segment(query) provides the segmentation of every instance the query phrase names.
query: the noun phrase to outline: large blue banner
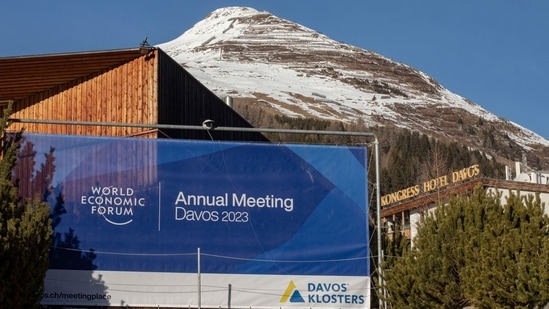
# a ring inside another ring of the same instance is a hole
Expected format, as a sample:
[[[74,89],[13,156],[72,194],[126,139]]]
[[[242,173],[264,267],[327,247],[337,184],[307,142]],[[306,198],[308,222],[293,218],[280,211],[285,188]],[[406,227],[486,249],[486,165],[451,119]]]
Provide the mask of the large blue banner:
[[[66,270],[147,273],[197,273],[198,268],[204,274],[369,277],[368,249],[366,152],[364,148],[356,147],[269,144],[129,138],[112,138],[27,134],[23,150],[36,154],[34,168],[47,164],[54,165],[53,174],[47,181],[48,188],[42,188],[45,182],[34,182],[26,190],[30,192],[49,192],[45,195],[52,206],[55,234],[51,260],[51,270]],[[26,161],[24,153],[20,160],[22,166],[33,166]]]

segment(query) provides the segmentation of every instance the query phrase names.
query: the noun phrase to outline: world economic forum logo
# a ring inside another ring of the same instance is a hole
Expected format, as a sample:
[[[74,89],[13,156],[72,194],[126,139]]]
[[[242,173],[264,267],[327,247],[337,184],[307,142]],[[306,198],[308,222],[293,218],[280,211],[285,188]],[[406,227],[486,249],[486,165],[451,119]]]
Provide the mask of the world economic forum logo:
[[[305,302],[301,294],[293,281],[290,281],[280,300],[281,303],[285,303],[289,301],[291,303],[301,303]]]
[[[110,224],[119,226],[128,224],[133,221],[134,209],[144,207],[146,203],[145,198],[136,196],[134,189],[129,187],[102,186],[92,186],[89,193],[80,197],[80,204],[89,208],[90,214],[102,216],[104,220]]]

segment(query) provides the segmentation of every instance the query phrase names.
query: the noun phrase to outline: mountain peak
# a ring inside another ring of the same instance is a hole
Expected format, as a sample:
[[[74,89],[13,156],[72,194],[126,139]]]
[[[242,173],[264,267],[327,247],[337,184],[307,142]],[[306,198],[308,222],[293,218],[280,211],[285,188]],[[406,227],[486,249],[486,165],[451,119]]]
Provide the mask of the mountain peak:
[[[316,118],[347,123],[361,122],[371,126],[394,126],[407,128],[435,138],[458,142],[471,148],[485,149],[487,141],[506,143],[511,140],[525,150],[542,149],[547,157],[549,141],[534,133],[509,121],[496,116],[480,106],[448,90],[427,74],[402,63],[398,63],[373,52],[336,41],[311,29],[268,13],[245,7],[229,7],[215,10],[176,39],[158,46],[177,61],[206,86],[220,97],[232,96],[235,104],[256,105],[272,113],[301,118]]]
[[[249,7],[231,6],[233,7],[226,7],[217,9],[207,15],[205,19],[216,18],[227,18],[242,16],[251,15],[259,13],[256,9]]]
[[[279,18],[267,12],[260,12],[252,8],[246,7],[228,7],[218,9],[212,12],[177,38],[169,42],[158,45],[163,49],[169,53],[172,57],[178,57],[179,51],[188,50],[201,51],[210,50],[214,50],[220,47],[220,44],[230,44],[235,45],[252,43],[256,46],[277,43],[289,43],[286,36],[295,36],[296,33],[303,32],[308,33],[301,38],[312,37],[319,37],[320,35],[309,29],[292,22]],[[226,47],[224,50],[228,51]]]

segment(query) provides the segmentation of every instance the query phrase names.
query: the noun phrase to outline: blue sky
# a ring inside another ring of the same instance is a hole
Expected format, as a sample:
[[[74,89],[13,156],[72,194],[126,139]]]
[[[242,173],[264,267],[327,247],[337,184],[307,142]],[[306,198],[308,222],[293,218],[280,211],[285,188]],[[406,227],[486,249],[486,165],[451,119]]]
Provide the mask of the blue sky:
[[[167,42],[177,37],[215,9],[230,6],[248,6],[306,26],[336,40],[376,52],[391,59],[414,67],[433,77],[450,90],[479,104],[494,114],[515,122],[549,139],[549,58],[549,1],[541,0],[512,1],[508,0],[417,1],[401,0],[370,1],[366,0],[273,0],[269,1],[221,0],[92,0],[8,0],[0,3],[0,57],[113,49],[137,47],[146,36],[151,45]]]

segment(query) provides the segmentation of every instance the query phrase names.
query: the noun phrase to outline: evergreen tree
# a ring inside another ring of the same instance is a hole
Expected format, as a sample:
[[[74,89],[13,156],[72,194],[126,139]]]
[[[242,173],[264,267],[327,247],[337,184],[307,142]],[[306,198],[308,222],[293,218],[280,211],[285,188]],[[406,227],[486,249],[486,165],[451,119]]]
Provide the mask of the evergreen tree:
[[[404,252],[402,258],[394,260],[394,265],[385,271],[385,281],[390,303],[395,308],[461,308],[470,305],[480,309],[487,308],[535,308],[549,303],[549,219],[544,213],[539,197],[520,197],[511,193],[505,204],[501,204],[501,195],[488,194],[479,186],[470,197],[460,197],[450,200],[448,204],[439,206],[432,212],[425,215],[418,228],[418,234],[413,240],[413,248]]]
[[[471,299],[473,306],[480,309],[487,308],[534,308],[545,306],[549,301],[549,219],[544,213],[544,208],[538,196],[520,196],[511,192],[504,206],[498,205],[491,208],[492,213],[486,213],[486,218],[477,217],[475,223],[480,227],[476,230],[477,236],[466,242],[465,249],[467,253],[466,265],[462,273],[463,280],[468,283],[464,287],[465,294]]]
[[[0,302],[3,308],[28,308],[37,307],[42,297],[43,284],[49,261],[48,256],[51,240],[51,229],[49,215],[50,207],[46,204],[41,202],[41,197],[23,199],[19,197],[18,188],[18,183],[12,179],[12,171],[16,163],[22,132],[14,134],[8,134],[6,130],[9,124],[8,119],[11,112],[11,105],[4,111],[4,115],[0,122],[0,128],[2,135],[0,143],[0,259]]]
[[[383,268],[385,272],[389,272],[393,271],[393,268],[406,265],[400,261],[399,261],[406,252],[410,250],[410,241],[403,235],[400,223],[396,223],[391,227],[385,235],[383,246],[384,256]],[[404,281],[408,278],[402,278],[405,279],[397,282],[392,282],[393,286],[392,293],[401,293],[410,294],[410,289],[414,287],[413,281]],[[405,303],[399,304],[398,308],[414,308],[408,305],[408,298]],[[386,289],[385,288],[381,292],[384,294],[381,298],[387,301]],[[379,283],[377,277],[373,279],[377,286]],[[402,298],[406,298],[406,296],[402,294]]]
[[[416,276],[415,272],[419,269],[418,263],[414,256],[413,250],[405,250],[402,257],[395,262],[394,264],[385,266],[384,273],[384,289],[387,297],[387,301],[389,308],[410,309],[418,309],[429,308],[429,304],[421,299],[420,294],[421,287],[417,284]]]

